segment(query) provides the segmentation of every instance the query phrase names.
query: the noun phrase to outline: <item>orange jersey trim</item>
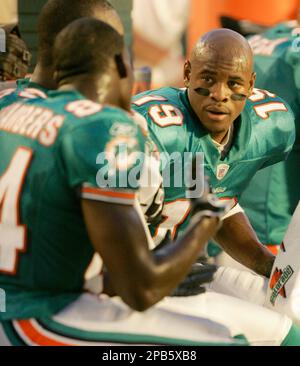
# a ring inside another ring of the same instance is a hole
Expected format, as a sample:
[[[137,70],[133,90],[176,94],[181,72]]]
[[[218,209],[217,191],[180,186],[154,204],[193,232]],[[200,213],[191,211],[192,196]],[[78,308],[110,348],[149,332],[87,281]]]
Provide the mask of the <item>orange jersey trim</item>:
[[[46,336],[39,331],[41,330],[36,329],[30,320],[22,320],[20,321],[16,321],[16,323],[20,329],[28,339],[31,342],[40,346],[75,346],[75,344],[61,342],[51,338],[48,336]]]
[[[129,193],[113,191],[109,191],[95,188],[89,187],[85,187],[81,189],[83,193],[87,193],[96,195],[108,197],[125,199],[130,200],[134,200],[135,198],[135,193]]]

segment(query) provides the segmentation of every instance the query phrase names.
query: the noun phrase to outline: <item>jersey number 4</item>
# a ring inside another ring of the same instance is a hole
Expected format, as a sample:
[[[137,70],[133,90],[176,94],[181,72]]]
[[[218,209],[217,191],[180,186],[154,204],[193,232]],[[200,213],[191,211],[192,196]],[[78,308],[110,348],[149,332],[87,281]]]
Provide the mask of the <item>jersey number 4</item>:
[[[15,275],[17,270],[18,254],[26,251],[26,237],[27,229],[25,225],[21,225],[19,211],[20,213],[20,202],[21,194],[25,179],[33,154],[32,150],[21,146],[15,153],[10,163],[5,172],[0,178],[0,272],[11,275]]]

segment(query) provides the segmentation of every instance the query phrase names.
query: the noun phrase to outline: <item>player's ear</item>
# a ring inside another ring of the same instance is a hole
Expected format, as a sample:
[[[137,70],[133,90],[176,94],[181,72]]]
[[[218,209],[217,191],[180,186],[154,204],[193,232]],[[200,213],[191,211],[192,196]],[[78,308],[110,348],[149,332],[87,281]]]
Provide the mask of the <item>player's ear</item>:
[[[250,82],[249,93],[249,97],[253,94],[253,90],[255,86],[256,77],[256,73],[254,71],[251,76]]]
[[[184,66],[184,83],[187,88],[189,87],[191,75],[191,64],[189,60],[186,60]]]

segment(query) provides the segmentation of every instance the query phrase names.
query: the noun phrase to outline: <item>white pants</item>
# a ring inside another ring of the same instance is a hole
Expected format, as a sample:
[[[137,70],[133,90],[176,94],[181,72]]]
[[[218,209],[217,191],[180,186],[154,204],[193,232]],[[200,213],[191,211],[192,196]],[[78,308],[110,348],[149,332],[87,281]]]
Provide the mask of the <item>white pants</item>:
[[[103,296],[99,299],[96,295],[85,294],[51,319],[32,319],[24,321],[12,321],[10,325],[22,343],[28,345],[96,345],[129,344],[158,344],[181,345],[231,345],[239,343],[233,337],[243,334],[251,345],[276,346],[280,345],[289,332],[292,322],[286,317],[262,307],[231,297],[215,293],[207,293],[199,296],[184,298],[167,298],[144,313],[139,313],[132,310],[118,298],[109,299]],[[6,332],[4,323],[0,327],[0,345],[15,344]]]

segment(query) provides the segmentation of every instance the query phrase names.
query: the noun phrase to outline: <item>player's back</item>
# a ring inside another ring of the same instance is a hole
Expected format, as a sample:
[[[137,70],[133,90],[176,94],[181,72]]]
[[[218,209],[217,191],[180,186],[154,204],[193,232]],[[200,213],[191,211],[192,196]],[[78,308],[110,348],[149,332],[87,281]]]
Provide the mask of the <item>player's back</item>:
[[[78,93],[72,91],[50,93],[50,98],[30,100],[24,103],[16,103],[0,111],[0,156],[0,201],[2,209],[0,228],[0,287],[6,291],[9,312],[2,314],[2,318],[26,318],[42,316],[55,312],[81,294],[85,271],[91,260],[94,252],[88,237],[81,212],[80,199],[82,195],[83,186],[90,185],[97,188],[97,174],[100,168],[96,161],[99,154],[103,152],[108,142],[116,138],[111,130],[113,122],[117,122],[119,127],[123,123],[134,128],[133,123],[127,114],[116,108],[102,106],[87,100]]]

